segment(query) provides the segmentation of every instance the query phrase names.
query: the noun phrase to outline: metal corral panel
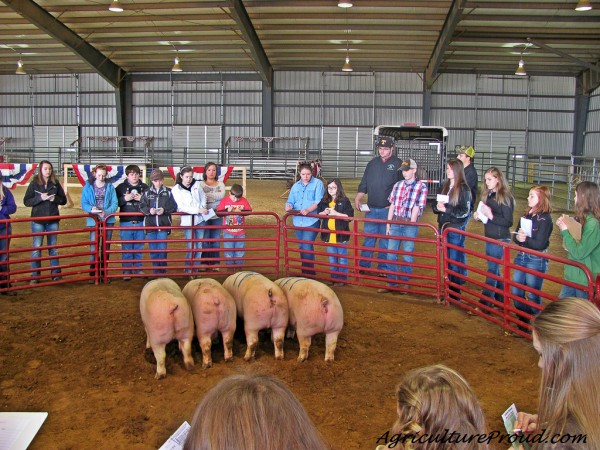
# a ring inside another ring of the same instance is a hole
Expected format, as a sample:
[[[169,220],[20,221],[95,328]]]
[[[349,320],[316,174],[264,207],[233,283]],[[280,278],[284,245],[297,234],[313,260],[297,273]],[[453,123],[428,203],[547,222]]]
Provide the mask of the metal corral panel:
[[[553,77],[549,76],[537,77],[533,76],[530,80],[530,91],[531,95],[548,95],[571,96],[575,95],[575,86],[576,82],[574,77]]]
[[[321,89],[322,77],[322,72],[302,72],[280,71],[274,72],[274,84],[277,88],[277,91],[294,90],[317,90]]]
[[[432,96],[432,108],[440,107],[447,108],[466,108],[475,109],[477,102],[476,103],[477,98],[475,94],[436,94]]]
[[[574,128],[574,113],[556,113],[549,111],[544,112],[530,112],[529,128],[533,130],[565,131],[572,131]]]
[[[240,125],[260,125],[262,122],[262,108],[259,106],[225,106],[225,118],[228,123]]]
[[[463,128],[472,128],[475,126],[476,118],[476,111],[474,110],[437,109],[432,109],[430,119],[430,123],[442,126],[448,129]]]
[[[529,156],[536,155],[571,156],[573,145],[573,133],[556,133],[534,132],[529,132],[529,148],[528,152]]]
[[[150,125],[159,124],[167,126],[171,125],[171,107],[167,105],[162,106],[156,106],[152,107],[148,106],[144,107],[136,106],[133,107],[133,122],[136,126],[143,125]]]
[[[528,78],[521,78],[514,76],[488,75],[481,75],[477,77],[477,92],[480,94],[491,94],[514,95],[522,95],[526,96],[528,91]]]
[[[382,92],[400,91],[407,92],[417,92],[422,93],[423,89],[423,82],[421,77],[416,73],[398,73],[384,72],[375,74],[377,91]]]
[[[459,93],[475,93],[476,89],[477,75],[461,74],[441,74],[436,80],[432,88],[434,95],[438,92]]]
[[[477,127],[483,129],[504,129],[523,130],[527,128],[527,113],[525,110],[521,111],[501,110],[479,110],[477,116]]]
[[[111,93],[114,98],[115,92],[114,88],[103,78],[99,75],[95,73],[86,73],[82,74],[79,74],[79,83],[81,92],[96,92],[101,91]]]
[[[323,127],[322,132],[323,151],[322,156],[323,165],[322,170],[324,175],[328,177],[336,176],[345,178],[352,177],[352,178],[361,177],[367,164],[374,157],[373,148],[373,128],[351,127]]]
[[[332,72],[323,73],[323,87],[324,91],[368,91],[373,92],[375,89],[375,78],[374,73],[368,72],[347,74],[347,73]]]

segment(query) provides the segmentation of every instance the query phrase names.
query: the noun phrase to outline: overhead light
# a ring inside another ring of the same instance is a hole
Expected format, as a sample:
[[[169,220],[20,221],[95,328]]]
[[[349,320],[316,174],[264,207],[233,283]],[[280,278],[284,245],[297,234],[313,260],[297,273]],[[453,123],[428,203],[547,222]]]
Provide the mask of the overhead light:
[[[353,70],[350,64],[350,61],[349,56],[346,56],[345,62],[342,68],[342,71],[347,72],[352,72]]]
[[[527,74],[527,73],[524,66],[525,66],[525,63],[523,59],[521,58],[518,64],[518,66],[515,72],[515,75],[522,76],[526,76]]]
[[[25,75],[27,74],[23,66],[23,63],[21,59],[19,59],[19,60],[17,63],[17,68],[15,72],[16,74],[21,75]]]
[[[173,72],[182,72],[182,69],[180,65],[180,61],[178,57],[175,57],[174,62],[174,64],[171,70]]]
[[[587,11],[592,9],[591,1],[589,0],[579,0],[577,5],[575,8],[576,11]]]
[[[350,1],[345,1],[341,0],[339,1],[338,2],[338,7],[345,8],[349,8],[353,6],[353,3]]]
[[[110,6],[109,5],[109,10],[115,12],[123,12],[123,9],[119,1],[120,0],[113,0]]]

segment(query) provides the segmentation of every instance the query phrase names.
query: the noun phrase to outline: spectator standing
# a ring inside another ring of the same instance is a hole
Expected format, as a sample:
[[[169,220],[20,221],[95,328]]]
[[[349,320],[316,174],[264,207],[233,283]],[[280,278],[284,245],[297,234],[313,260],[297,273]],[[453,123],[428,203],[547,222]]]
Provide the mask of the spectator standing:
[[[91,269],[95,269],[94,263],[96,256],[94,253],[98,253],[98,266],[102,270],[104,262],[103,246],[101,241],[102,229],[106,226],[110,227],[114,225],[116,218],[113,216],[107,219],[107,217],[118,210],[118,203],[115,189],[113,185],[106,182],[107,166],[103,164],[97,164],[92,171],[92,178],[85,185],[82,190],[81,201],[81,206],[84,211],[97,217],[100,234],[97,240],[95,230],[90,232],[90,240],[93,244],[90,246],[91,256],[90,254]],[[105,233],[107,241],[106,248],[110,249],[110,242],[112,238],[113,229],[107,228]],[[95,227],[97,222],[92,217],[88,217],[85,224],[89,227]],[[96,241],[100,246],[97,251],[95,243]],[[92,272],[89,275],[93,277],[96,274]],[[108,261],[108,254],[106,258]]]
[[[600,448],[600,390],[598,386],[598,375],[600,371],[600,312],[596,306],[587,300],[571,297],[550,303],[536,318],[533,323],[533,346],[539,354],[538,366],[541,370],[538,415],[519,412],[515,426],[530,438],[534,437],[532,450],[591,450]],[[585,437],[585,441],[568,441],[568,435],[577,438]],[[556,436],[556,444],[549,443]]]
[[[484,222],[484,231],[485,237],[492,238],[499,242],[509,243],[511,235],[510,230],[513,224],[513,215],[515,203],[507,181],[503,173],[497,167],[491,167],[485,172],[482,193],[482,199],[483,205],[480,212],[474,212],[474,219]],[[494,277],[499,277],[504,251],[504,246],[489,242],[485,242],[486,256],[493,259],[488,259],[488,273],[495,276],[486,278],[486,284],[490,287],[483,289],[481,303],[487,306],[500,307],[504,300],[504,295],[493,290],[503,291],[504,285],[503,280]],[[488,298],[495,299],[497,303],[488,302]]]
[[[182,216],[180,223],[184,230],[184,237],[187,241],[186,246],[189,251],[185,255],[185,265],[193,267],[184,270],[186,273],[190,273],[190,279],[194,278],[192,269],[200,264],[202,244],[201,240],[204,238],[204,221],[202,215],[207,213],[205,194],[200,185],[199,181],[195,180],[193,176],[193,167],[187,166],[182,168],[177,175],[176,184],[172,190],[172,194],[178,206],[178,211],[187,214]],[[191,252],[193,247],[194,253]]]
[[[300,241],[299,245],[300,255],[302,262],[302,274],[315,276],[313,260],[315,260],[314,249],[314,242],[318,233],[319,219],[312,217],[305,217],[316,211],[318,204],[324,196],[324,187],[322,182],[312,176],[312,168],[309,163],[301,163],[299,166],[300,180],[293,184],[285,205],[286,212],[297,211],[299,215],[293,215],[293,225],[298,228],[295,230],[296,238]]]
[[[12,228],[10,221],[10,214],[14,214],[17,209],[13,194],[2,184],[0,184],[0,220],[4,221],[0,223],[0,288],[6,289],[10,288],[9,277],[9,253]],[[16,295],[14,291],[3,291],[0,294],[5,295],[12,296]]]
[[[144,224],[145,227],[152,227],[145,230],[148,241],[149,239],[150,257],[154,268],[153,273],[158,274],[166,273],[167,259],[167,255],[165,251],[167,247],[167,239],[171,231],[172,222],[171,215],[177,211],[177,204],[171,193],[171,189],[164,186],[164,175],[160,169],[154,169],[150,176],[152,186],[144,192],[140,201],[140,211],[145,215]]]
[[[142,228],[144,220],[142,216],[120,216],[120,238],[122,241],[122,255],[124,280],[128,282],[131,278],[130,274],[142,274],[142,265],[144,242],[144,232]],[[117,198],[121,213],[140,213],[140,201],[144,192],[148,189],[147,185],[140,181],[141,171],[139,165],[129,165],[125,168],[126,180],[122,183],[116,187]]]
[[[354,201],[357,211],[362,211],[362,200],[366,194],[369,211],[365,213],[365,218],[369,219],[388,220],[389,197],[393,187],[401,179],[398,172],[402,162],[393,154],[395,143],[393,137],[382,136],[377,139],[377,145],[379,156],[371,160],[367,165],[358,188],[358,192]],[[361,258],[372,258],[373,252],[379,238],[379,249],[387,249],[388,243],[384,237],[374,236],[366,236],[363,242],[365,249],[361,251],[359,264],[364,274],[371,266],[371,261]],[[386,232],[386,223],[365,222],[363,230],[365,234],[385,236]],[[381,250],[377,256],[379,260],[377,266],[378,270],[385,270],[387,257]]]
[[[38,166],[38,172],[36,176],[30,183],[26,191],[23,202],[25,206],[32,208],[31,213],[31,218],[44,217],[56,217],[60,215],[58,206],[67,204],[66,195],[56,176],[50,161],[42,160]],[[34,249],[31,254],[32,284],[37,283],[40,272],[41,263],[39,259],[42,254],[40,249],[43,245],[44,234],[46,237],[53,281],[59,281],[61,271],[58,257],[57,240],[57,234],[59,227],[59,220],[45,219],[47,220],[35,220],[31,222],[31,230],[34,234],[32,245]]]
[[[199,183],[203,190],[206,198],[207,209],[212,209],[216,211],[221,200],[227,196],[225,184],[218,179],[218,167],[216,163],[212,162],[208,162],[204,167],[203,176],[203,180]],[[210,251],[210,249],[219,249],[220,242],[208,242],[204,241],[202,256],[203,260],[210,258],[219,258],[219,251]],[[206,228],[204,234],[204,239],[219,239],[222,231],[218,228]],[[204,222],[207,227],[220,226],[222,223],[222,217],[214,217]],[[204,261],[205,265],[218,265],[220,261]]]
[[[244,227],[245,223],[245,216],[238,214],[231,214],[244,211],[247,212],[253,210],[245,197],[243,197],[243,187],[238,184],[233,184],[228,195],[221,200],[217,208],[218,211],[225,211],[231,213],[221,218],[223,226],[228,226],[223,231],[223,238],[229,241],[223,241],[224,253],[227,265],[243,265],[245,253],[244,249],[245,245],[246,231]]]
[[[321,236],[322,240],[328,243],[327,250],[332,273],[331,278],[335,280],[334,286],[344,286],[347,279],[348,265],[348,249],[347,245],[350,238],[349,234],[349,221],[343,218],[354,217],[354,211],[351,203],[344,191],[340,178],[331,178],[327,184],[327,192],[319,203],[317,208],[317,212],[328,217],[321,220],[321,229],[326,231],[322,231]],[[346,232],[344,234],[337,233],[338,231]]]
[[[549,189],[545,186],[538,185],[531,188],[527,199],[528,207],[523,219],[531,221],[531,235],[527,236],[523,230],[520,221],[516,229],[516,233],[513,237],[514,242],[521,247],[547,253],[550,242],[550,238],[553,228],[553,223],[551,215],[551,194]],[[515,265],[536,271],[542,274],[547,272],[549,259],[520,251],[515,258]],[[540,292],[544,279],[540,276],[532,273],[528,273],[518,270],[513,271],[513,281]],[[540,295],[532,292],[526,293],[524,289],[514,285],[511,290],[514,296],[526,299],[531,302],[541,306],[541,299]],[[520,311],[530,316],[536,315],[540,309],[515,300],[515,307]],[[519,316],[520,320],[526,324],[530,323],[531,318],[527,316]],[[523,331],[527,331],[526,327],[518,326]]]
[[[582,225],[581,240],[577,242],[570,233],[563,218],[559,217],[556,223],[560,230],[563,239],[563,243],[568,253],[568,259],[581,263],[588,267],[593,277],[593,282],[600,273],[600,191],[598,185],[592,182],[582,182],[577,185],[575,192],[575,218]],[[565,265],[564,276],[566,280],[582,285],[586,287],[588,283],[587,278],[582,270],[573,266]],[[572,296],[583,298],[588,298],[587,290],[579,289],[564,285],[558,297],[562,298]]]
[[[476,199],[478,191],[478,175],[473,163],[475,156],[475,149],[471,146],[460,146],[457,151],[457,158],[463,163],[465,178],[468,185],[471,191],[472,202],[471,205],[471,211],[474,211],[476,203]]]
[[[427,185],[417,179],[417,164],[412,158],[402,162],[400,169],[405,179],[395,184],[389,197],[390,207],[388,213],[387,220],[391,222],[386,225],[386,234],[390,236],[388,240],[387,270],[397,272],[399,266],[393,263],[398,260],[397,252],[402,244],[404,264],[400,270],[404,275],[400,278],[407,282],[412,271],[413,255],[415,244],[414,239],[418,233],[418,227],[410,224],[418,221],[426,205],[428,190]],[[398,275],[389,275],[390,280],[398,280]],[[378,289],[378,293],[386,293],[388,289]],[[390,282],[388,286],[397,287],[396,283]],[[403,285],[403,289],[408,289],[408,285]]]
[[[449,160],[446,167],[447,179],[438,193],[448,197],[448,201],[437,201],[433,206],[433,212],[438,215],[438,225],[441,234],[445,228],[450,228],[464,231],[469,220],[471,208],[471,191],[465,180],[464,167],[461,161],[457,159]],[[457,263],[466,264],[466,255],[460,248],[464,248],[465,235],[453,232],[448,232],[446,240],[449,244],[459,248],[447,248],[447,261],[452,261],[447,264],[448,270],[457,274],[449,274],[451,298],[459,301],[460,285],[464,284],[467,273],[467,269],[456,264]]]

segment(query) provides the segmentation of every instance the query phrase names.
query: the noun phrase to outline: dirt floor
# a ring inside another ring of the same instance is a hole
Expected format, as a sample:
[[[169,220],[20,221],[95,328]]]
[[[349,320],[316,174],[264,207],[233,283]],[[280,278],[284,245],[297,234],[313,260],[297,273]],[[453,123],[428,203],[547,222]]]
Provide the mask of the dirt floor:
[[[214,366],[203,371],[199,346],[194,346],[195,370],[186,372],[175,342],[168,346],[167,379],[156,381],[154,358],[150,351],[145,351],[145,335],[139,312],[139,294],[146,280],[136,279],[129,282],[117,280],[108,285],[91,286],[77,283],[20,291],[17,297],[0,297],[0,411],[47,411],[49,415],[30,449],[81,449],[85,448],[148,449],[160,447],[182,422],[191,420],[195,407],[206,391],[226,376],[237,373],[268,373],[277,376],[290,386],[334,450],[375,449],[378,437],[388,431],[395,419],[394,388],[407,370],[429,364],[442,363],[458,370],[468,379],[478,396],[488,419],[490,430],[503,431],[500,415],[513,401],[520,410],[535,412],[539,377],[536,353],[528,340],[509,335],[497,326],[452,307],[441,306],[431,298],[407,295],[376,294],[374,289],[350,286],[334,288],[344,308],[345,318],[333,364],[324,363],[324,336],[314,338],[308,362],[297,363],[298,347],[297,341],[285,340],[285,361],[275,361],[270,340],[261,341],[255,361],[243,362],[244,341],[237,339],[234,345],[234,362],[224,363],[222,347],[213,347]],[[273,199],[286,189],[284,181],[250,181],[249,198],[255,210],[273,210]],[[278,199],[275,212],[283,213],[283,199]],[[347,189],[351,197],[357,192],[355,185]],[[28,215],[27,208],[19,208],[19,215]],[[19,190],[14,196],[20,201],[23,194]],[[506,449],[506,443],[492,447]],[[553,249],[561,244],[553,240]],[[187,280],[178,279],[182,287]]]

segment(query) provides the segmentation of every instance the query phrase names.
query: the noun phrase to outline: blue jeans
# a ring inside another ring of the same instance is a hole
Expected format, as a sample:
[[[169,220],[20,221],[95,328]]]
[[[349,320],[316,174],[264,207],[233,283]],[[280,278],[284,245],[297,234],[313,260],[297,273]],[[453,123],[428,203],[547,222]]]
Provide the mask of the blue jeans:
[[[141,268],[142,266],[143,253],[141,251],[144,247],[144,232],[141,228],[143,225],[143,220],[138,221],[135,225],[130,222],[121,222],[120,225],[122,229],[120,231],[120,240],[129,242],[122,242],[122,248],[123,252],[122,255],[124,274],[137,273],[142,272],[139,270],[129,270],[132,266],[136,268]]]
[[[388,245],[388,239],[385,238],[386,232],[386,224],[382,223],[364,222],[364,233],[384,235],[384,237],[379,238],[379,249],[387,249]],[[372,219],[387,220],[388,212],[388,208],[371,208],[371,210],[365,214],[365,218]],[[382,260],[377,263],[377,268],[385,270],[387,257],[385,253],[380,251],[377,256],[377,259]],[[363,247],[375,248],[377,237],[366,236],[363,242]],[[360,254],[361,258],[372,258],[373,254],[373,250],[362,250]],[[371,261],[363,260],[361,259],[358,265],[362,268],[371,268]]]
[[[519,266],[536,271],[540,273],[546,273],[548,269],[548,259],[526,253],[519,252],[516,257],[514,263]],[[520,284],[539,291],[541,290],[544,279],[538,275],[523,272],[518,270],[514,270],[513,275],[513,282]],[[541,298],[538,294],[528,293],[523,289],[516,286],[512,286],[511,291],[514,296],[525,298],[531,302],[541,305]],[[540,310],[515,300],[514,305],[518,310],[531,315],[536,315]]]
[[[335,246],[331,245],[327,246],[328,259],[331,265],[331,271],[339,273],[333,273],[331,276],[332,279],[347,280],[348,264],[348,242],[340,242]]]
[[[43,224],[32,222],[31,225],[31,229],[32,233],[42,233],[46,232],[50,233],[58,231],[59,227],[59,222],[54,222]],[[59,267],[58,252],[57,248],[49,248],[47,253],[53,258],[50,260],[51,272],[53,274],[57,274],[61,272]],[[36,250],[33,250],[31,255],[32,259],[40,258],[42,253],[39,248],[43,246],[44,234],[33,236],[33,246]],[[34,260],[36,261],[31,261],[32,277],[36,277],[40,275],[39,269],[41,266],[41,260]],[[57,241],[57,234],[47,234],[46,237],[48,247],[56,246]]]
[[[246,235],[234,235],[224,230],[223,233],[223,239],[231,239],[233,241],[223,242],[223,246],[225,250],[224,255],[226,259],[226,265],[243,265],[244,261],[243,259],[245,255],[245,241]]]
[[[466,264],[466,254],[461,250],[448,247],[447,253],[448,261],[448,269],[460,275],[449,275],[449,280],[453,283],[460,285],[464,284],[468,272],[466,268],[457,265],[452,261],[459,263]],[[446,238],[447,243],[464,249],[465,243],[465,235],[456,233],[449,231]],[[462,225],[450,228],[464,231],[468,222],[466,222]]]
[[[588,299],[588,292],[583,290],[577,289],[569,286],[563,285],[561,290],[559,294],[559,298],[574,297],[582,298],[584,299]]]
[[[400,271],[405,275],[400,277],[404,282],[409,280],[408,274],[412,274],[412,264],[414,260],[412,253],[414,250],[415,244],[414,240],[408,239],[396,239],[391,237],[396,237],[415,238],[418,233],[418,227],[405,224],[399,224],[393,223],[390,227],[390,237],[388,240],[388,249],[386,270],[398,272],[398,265],[392,263],[398,261],[398,254],[393,252],[397,252],[402,244],[402,249],[406,254],[402,255],[405,265],[400,266]],[[399,275],[388,275],[390,280],[397,280]],[[387,283],[391,286],[397,286],[397,283]]]
[[[168,231],[149,231],[146,236],[149,241],[148,245],[150,250],[150,257],[152,261],[152,265],[158,268],[153,270],[153,273],[159,274],[162,273],[166,273],[165,267],[167,266],[167,253],[163,251],[167,249],[167,242],[154,242],[157,241],[162,241],[168,238]]]
[[[192,252],[186,252],[185,257],[186,261],[184,265],[199,266],[201,263],[200,259],[202,254],[201,250],[203,245],[200,239],[203,239],[204,235],[204,228],[198,227],[193,228],[194,234],[194,240],[192,243],[192,228],[184,228],[184,238],[188,240],[186,244],[186,248],[190,250],[193,248],[195,250],[193,254],[193,260],[192,257]],[[187,268],[186,271],[190,271]]]
[[[314,264],[315,256],[313,253],[306,253],[302,250],[310,251],[314,251],[314,242],[317,236],[319,222],[317,221],[307,227],[296,229],[295,232],[297,240],[304,241],[299,243],[300,257],[302,260],[301,266],[303,267],[302,273],[305,274],[314,276],[315,274],[314,270],[305,270],[314,268]]]
[[[10,223],[8,223],[7,226],[3,226],[0,230],[0,287],[5,288],[10,287],[10,284],[6,282],[9,278],[7,274],[9,270],[8,261],[8,254],[10,246],[10,237],[12,233],[12,227]]]
[[[503,260],[504,250],[503,246],[488,242],[487,241],[485,247],[487,256],[496,259]],[[490,289],[484,288],[481,295],[494,299],[500,303],[504,302],[503,294],[497,293]],[[498,276],[500,276],[500,268],[503,262],[497,263],[499,262],[488,260],[488,273]],[[504,290],[504,282],[487,276],[486,280],[486,284],[491,287],[500,290]],[[492,303],[484,299],[481,299],[481,303],[488,306],[492,306]],[[499,239],[496,241],[509,243],[511,239]]]
[[[210,249],[219,249],[221,243],[217,242],[205,242],[203,245],[203,249],[202,258],[219,258],[219,252],[210,251]],[[219,239],[221,235],[221,229],[204,229],[204,239]],[[218,226],[222,225],[223,221],[223,217],[217,217],[204,222],[208,226]],[[217,261],[210,261],[205,263],[209,265],[215,265],[220,263]]]

